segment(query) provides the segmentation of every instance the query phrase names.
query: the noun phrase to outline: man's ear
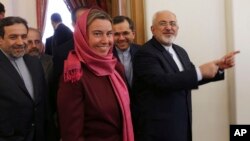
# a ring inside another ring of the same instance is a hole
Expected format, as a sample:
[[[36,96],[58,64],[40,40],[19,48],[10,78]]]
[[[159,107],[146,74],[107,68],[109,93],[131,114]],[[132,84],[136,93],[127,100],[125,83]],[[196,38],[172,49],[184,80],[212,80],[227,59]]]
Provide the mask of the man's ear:
[[[151,31],[153,34],[154,31],[154,27],[152,25],[151,27]]]

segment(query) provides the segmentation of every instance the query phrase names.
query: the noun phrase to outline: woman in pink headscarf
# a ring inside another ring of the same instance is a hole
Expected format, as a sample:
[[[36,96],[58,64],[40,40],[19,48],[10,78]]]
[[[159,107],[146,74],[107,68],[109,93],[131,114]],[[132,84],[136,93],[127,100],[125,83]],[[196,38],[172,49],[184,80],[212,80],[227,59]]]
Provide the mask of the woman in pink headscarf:
[[[94,9],[90,9],[83,13],[79,18],[76,25],[74,35],[75,50],[70,53],[64,65],[64,79],[61,79],[59,88],[57,101],[58,103],[59,127],[60,127],[62,141],[134,141],[133,129],[131,120],[128,91],[124,79],[124,71],[122,65],[114,58],[112,53],[113,43],[113,37],[111,19],[108,14],[100,10]]]

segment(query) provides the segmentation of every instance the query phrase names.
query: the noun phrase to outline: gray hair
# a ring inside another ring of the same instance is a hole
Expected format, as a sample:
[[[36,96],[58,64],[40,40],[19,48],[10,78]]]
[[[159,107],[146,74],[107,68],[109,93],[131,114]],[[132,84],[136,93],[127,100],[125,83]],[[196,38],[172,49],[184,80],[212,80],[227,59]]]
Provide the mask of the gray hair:
[[[176,15],[172,12],[168,10],[160,10],[162,11],[157,11],[153,16],[152,21],[152,25],[156,24],[155,21],[156,23],[156,19],[159,14],[166,13],[173,15],[176,17]]]

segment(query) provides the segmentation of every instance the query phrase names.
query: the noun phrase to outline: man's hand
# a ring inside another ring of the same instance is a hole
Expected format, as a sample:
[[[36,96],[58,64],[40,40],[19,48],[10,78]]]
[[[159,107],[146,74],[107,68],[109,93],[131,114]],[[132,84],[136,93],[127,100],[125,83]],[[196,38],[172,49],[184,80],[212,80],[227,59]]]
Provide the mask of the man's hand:
[[[207,62],[209,63],[204,64],[199,67],[202,75],[202,77],[207,79],[215,77],[215,76],[217,73],[219,68],[217,64],[213,61],[211,62]]]
[[[232,52],[231,52],[227,54],[222,58],[218,60],[215,60],[215,62],[219,67],[219,69],[223,69],[221,70],[226,69],[233,67],[235,65],[234,56],[239,53],[241,52],[239,51],[234,51]]]

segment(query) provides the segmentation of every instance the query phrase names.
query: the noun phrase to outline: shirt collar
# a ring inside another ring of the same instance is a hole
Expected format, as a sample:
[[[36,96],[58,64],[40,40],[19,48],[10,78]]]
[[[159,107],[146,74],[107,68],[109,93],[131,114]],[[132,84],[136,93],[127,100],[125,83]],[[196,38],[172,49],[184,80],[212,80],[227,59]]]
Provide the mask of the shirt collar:
[[[130,52],[130,47],[127,47],[129,48],[124,51],[121,50],[117,47],[115,47],[118,54],[126,54]]]
[[[168,51],[173,50],[172,45],[168,46],[164,45],[161,45]]]
[[[60,24],[63,24],[61,22],[57,24],[56,23],[55,29],[57,29]]]

